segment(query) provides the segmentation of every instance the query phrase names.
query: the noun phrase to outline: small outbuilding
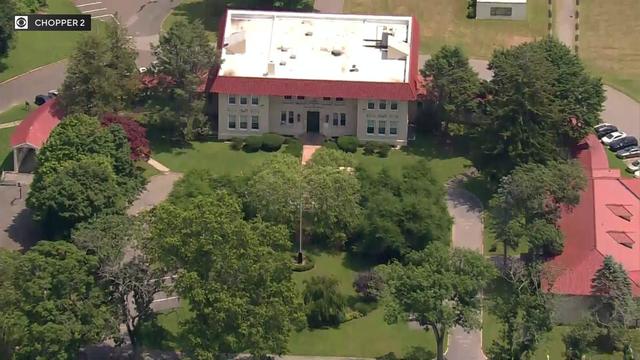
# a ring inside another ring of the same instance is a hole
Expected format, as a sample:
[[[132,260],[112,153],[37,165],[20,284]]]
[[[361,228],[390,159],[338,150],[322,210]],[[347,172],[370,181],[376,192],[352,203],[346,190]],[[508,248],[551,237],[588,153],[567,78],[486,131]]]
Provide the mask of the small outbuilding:
[[[36,165],[35,153],[45,144],[51,132],[59,123],[63,115],[56,105],[56,99],[47,102],[31,113],[17,126],[11,136],[10,141],[13,152],[14,172],[18,173],[23,172],[31,172],[35,169]]]
[[[527,20],[527,0],[476,0],[476,19],[495,19],[518,20]]]

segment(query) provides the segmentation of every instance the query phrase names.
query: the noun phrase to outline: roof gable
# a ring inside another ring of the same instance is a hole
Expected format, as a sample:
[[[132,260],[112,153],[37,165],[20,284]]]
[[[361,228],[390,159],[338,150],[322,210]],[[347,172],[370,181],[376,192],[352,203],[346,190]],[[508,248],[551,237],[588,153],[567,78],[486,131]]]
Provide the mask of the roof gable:
[[[58,124],[62,117],[62,112],[58,107],[55,99],[46,102],[28,115],[15,129],[11,136],[10,143],[13,148],[22,145],[29,145],[37,149],[41,148],[48,138],[51,132]]]

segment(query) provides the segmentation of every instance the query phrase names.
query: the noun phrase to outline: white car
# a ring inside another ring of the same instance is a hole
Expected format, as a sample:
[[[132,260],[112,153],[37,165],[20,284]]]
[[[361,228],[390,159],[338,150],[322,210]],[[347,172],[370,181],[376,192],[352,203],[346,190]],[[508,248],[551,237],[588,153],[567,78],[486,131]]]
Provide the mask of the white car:
[[[606,126],[614,126],[613,124],[607,123],[601,123],[599,124],[595,126],[594,125],[594,129],[596,132],[600,129]]]
[[[145,67],[140,67],[138,70],[140,74],[142,74],[146,72],[147,72],[148,69]]]
[[[619,139],[626,137],[627,135],[626,133],[618,131],[611,133],[603,137],[601,140],[605,145],[609,145],[612,142]]]
[[[640,178],[640,170],[639,170],[635,172],[634,175],[635,178]]]
[[[627,171],[628,171],[632,173],[636,172],[640,170],[640,160],[635,160],[627,165]]]

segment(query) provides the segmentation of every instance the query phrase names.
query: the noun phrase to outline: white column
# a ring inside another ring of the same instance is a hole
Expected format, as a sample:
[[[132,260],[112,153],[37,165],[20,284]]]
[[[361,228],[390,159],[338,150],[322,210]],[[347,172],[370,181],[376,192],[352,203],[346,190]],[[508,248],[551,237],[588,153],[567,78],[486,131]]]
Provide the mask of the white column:
[[[18,155],[18,151],[21,149],[16,147],[17,148],[13,148],[14,169],[14,172],[19,172],[19,166]]]

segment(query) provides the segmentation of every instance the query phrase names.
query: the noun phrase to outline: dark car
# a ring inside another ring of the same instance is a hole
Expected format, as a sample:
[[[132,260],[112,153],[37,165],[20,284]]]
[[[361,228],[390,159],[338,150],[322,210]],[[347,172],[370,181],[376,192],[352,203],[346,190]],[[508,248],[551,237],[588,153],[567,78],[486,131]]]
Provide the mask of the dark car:
[[[616,152],[616,157],[623,159],[638,157],[640,157],[640,147],[636,146],[632,146],[623,149]]]
[[[46,95],[37,95],[35,98],[34,103],[39,106],[44,104],[44,103],[50,99],[50,97]]]
[[[612,141],[609,145],[610,150],[616,152],[625,148],[633,146],[638,146],[638,139],[632,136],[626,136],[626,137]]]
[[[618,129],[616,126],[612,125],[607,125],[597,129],[596,132],[597,136],[599,139],[613,132],[618,131]]]

